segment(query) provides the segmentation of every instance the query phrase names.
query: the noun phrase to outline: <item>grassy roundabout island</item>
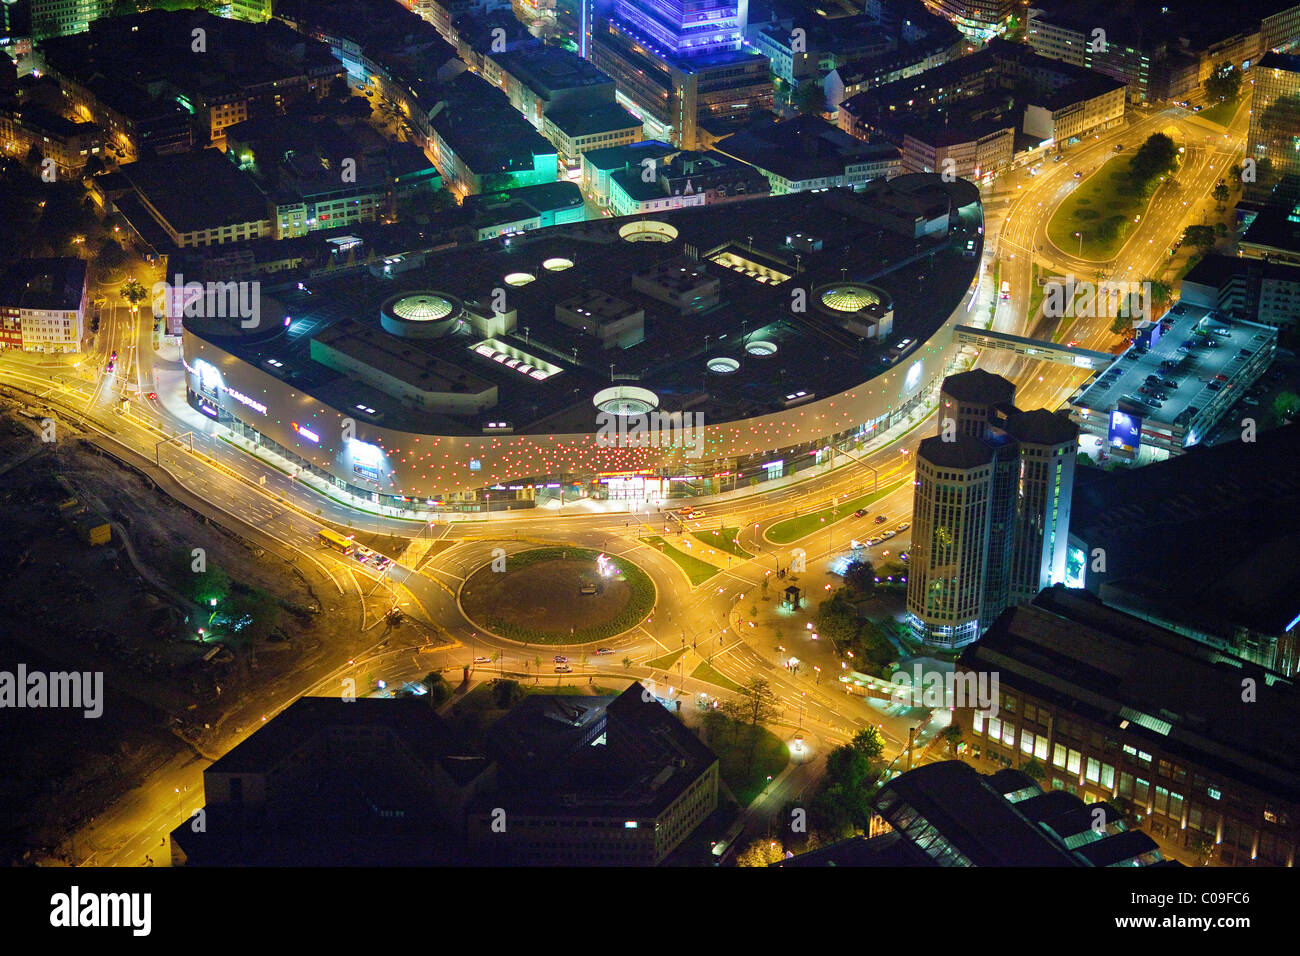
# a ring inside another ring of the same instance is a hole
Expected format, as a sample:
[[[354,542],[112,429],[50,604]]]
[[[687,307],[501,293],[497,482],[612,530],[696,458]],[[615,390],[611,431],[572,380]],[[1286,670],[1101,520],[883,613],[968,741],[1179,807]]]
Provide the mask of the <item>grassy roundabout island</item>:
[[[654,607],[656,594],[652,580],[638,566],[622,558],[604,555],[603,572],[600,551],[577,547],[554,547],[523,551],[509,556],[504,571],[493,571],[491,563],[481,567],[466,580],[459,594],[464,613],[481,627],[508,639],[539,644],[569,644],[591,642],[613,637],[643,621]]]
[[[1097,171],[1083,180],[1062,202],[1049,221],[1047,229],[1049,239],[1062,252],[1093,260],[1109,260],[1115,256],[1130,234],[1135,217],[1144,213],[1150,201],[1150,195],[1143,192],[1130,173],[1131,156],[1119,155],[1110,159]],[[1082,244],[1075,232],[1082,232]]]

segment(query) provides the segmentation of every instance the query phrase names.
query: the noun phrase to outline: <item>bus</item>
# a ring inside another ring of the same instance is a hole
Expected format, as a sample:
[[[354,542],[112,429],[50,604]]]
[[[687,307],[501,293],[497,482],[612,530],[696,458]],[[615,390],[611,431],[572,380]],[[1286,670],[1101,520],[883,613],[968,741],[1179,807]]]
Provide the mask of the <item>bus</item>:
[[[355,545],[351,537],[346,537],[328,528],[322,528],[318,533],[317,538],[319,543],[336,550],[346,555],[351,555],[355,549]]]

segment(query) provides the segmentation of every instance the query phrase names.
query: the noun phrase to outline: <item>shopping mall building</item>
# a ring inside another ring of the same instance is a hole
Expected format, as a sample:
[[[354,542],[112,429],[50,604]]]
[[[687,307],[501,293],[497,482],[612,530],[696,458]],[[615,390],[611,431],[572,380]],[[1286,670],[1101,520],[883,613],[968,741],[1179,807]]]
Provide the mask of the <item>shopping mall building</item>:
[[[830,190],[559,226],[443,252],[427,259],[380,261],[360,275],[301,288],[262,291],[256,317],[186,316],[183,338],[189,404],[233,432],[346,490],[393,509],[526,507],[550,499],[589,497],[648,500],[712,494],[789,475],[855,448],[903,418],[936,389],[958,354],[951,329],[966,320],[978,285],[984,222],[975,186],[929,174],[872,182],[865,191]]]

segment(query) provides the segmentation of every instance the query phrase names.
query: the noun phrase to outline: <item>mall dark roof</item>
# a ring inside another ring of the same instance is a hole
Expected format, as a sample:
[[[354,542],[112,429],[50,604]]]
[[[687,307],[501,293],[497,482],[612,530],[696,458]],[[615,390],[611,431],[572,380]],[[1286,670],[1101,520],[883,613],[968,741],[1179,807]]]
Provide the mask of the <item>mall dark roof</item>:
[[[437,253],[422,266],[381,279],[367,274],[313,282],[311,295],[287,290],[280,296],[295,324],[273,342],[231,346],[246,360],[260,363],[272,355],[286,364],[274,374],[331,404],[321,390],[344,378],[305,361],[306,328],[313,334],[344,317],[370,322],[384,299],[406,289],[433,289],[489,309],[495,289],[504,289],[508,307],[517,312],[517,328],[502,341],[564,371],[537,382],[472,351],[479,339],[467,330],[436,340],[409,343],[487,377],[501,387],[490,419],[511,421],[516,433],[550,434],[591,430],[594,413],[590,397],[610,382],[611,367],[659,395],[664,412],[690,407],[718,423],[781,410],[786,394],[802,389],[828,395],[891,373],[890,349],[904,339],[926,342],[966,294],[978,263],[978,217],[962,215],[949,237],[913,239],[911,211],[899,227],[877,215],[895,192],[902,209],[949,209],[960,192],[936,176],[903,177],[859,194],[840,189],[657,212],[651,218],[678,232],[669,242],[628,241],[619,235],[640,218],[605,219],[552,227]],[[845,279],[878,287],[894,302],[893,334],[883,342],[859,339],[814,310],[802,315],[791,311],[791,288],[814,288]],[[635,304],[645,311],[645,341],[615,350],[556,319],[555,303],[588,289]],[[699,268],[719,282],[718,304],[687,313],[634,287],[633,277],[689,253],[698,257]],[[384,411],[386,426],[451,435],[482,434],[479,419],[431,414],[382,398],[368,403]],[[785,280],[767,282],[712,259],[730,257],[785,274]],[[733,357],[740,367],[726,376],[708,371],[707,359]],[[741,343],[761,338],[778,347],[775,355],[754,356]],[[800,234],[823,241],[813,252],[790,244]],[[533,277],[522,286],[506,285],[505,276],[520,273]],[[552,267],[557,258],[573,263],[561,272]]]
[[[546,122],[551,123],[569,137],[574,138],[641,127],[642,123],[626,109],[617,103],[608,103],[588,108],[548,111],[546,115]]]

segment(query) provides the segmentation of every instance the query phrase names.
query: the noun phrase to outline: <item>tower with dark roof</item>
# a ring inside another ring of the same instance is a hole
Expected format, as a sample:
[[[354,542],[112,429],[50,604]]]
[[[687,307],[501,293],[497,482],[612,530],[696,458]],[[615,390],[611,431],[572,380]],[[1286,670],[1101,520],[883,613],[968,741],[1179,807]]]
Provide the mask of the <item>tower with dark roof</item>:
[[[1032,599],[1039,590],[1065,578],[1069,515],[1078,433],[1077,425],[1044,409],[1023,412],[1014,406],[1015,386],[1004,378],[979,369],[946,378],[941,387],[939,435],[923,441],[918,449],[907,601],[908,619],[918,639],[931,644],[958,648],[977,639],[1007,606]]]

